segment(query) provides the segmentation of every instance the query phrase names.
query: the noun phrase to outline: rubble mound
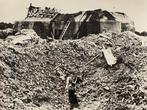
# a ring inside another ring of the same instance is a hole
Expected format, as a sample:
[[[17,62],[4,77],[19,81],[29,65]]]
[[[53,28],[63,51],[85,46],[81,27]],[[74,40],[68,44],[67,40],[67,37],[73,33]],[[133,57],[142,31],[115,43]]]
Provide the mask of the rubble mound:
[[[139,110],[145,109],[147,104],[146,89],[144,85],[146,84],[141,75],[145,74],[146,71],[147,57],[146,51],[144,47],[142,47],[142,43],[138,37],[130,32],[125,32],[118,34],[104,34],[94,35],[94,34],[75,40],[66,40],[62,41],[56,40],[50,42],[37,37],[37,42],[35,40],[28,44],[23,45],[10,43],[9,46],[7,42],[0,43],[0,98],[0,106],[1,110],[65,110],[67,107],[67,100],[65,92],[66,80],[67,76],[71,75],[81,78],[79,82],[76,90],[80,105],[78,109],[85,110],[128,110],[132,109]],[[108,65],[102,52],[103,45],[110,46],[114,55],[117,59],[117,63],[115,65],[111,66]],[[95,57],[96,56],[98,57],[87,65],[87,61],[88,62]],[[24,36],[28,35],[29,37],[34,36],[34,34],[25,34]]]
[[[38,42],[39,37],[34,30],[30,29],[24,29],[20,31],[18,31],[15,35],[9,36],[4,40],[9,44],[10,43],[11,44],[15,44],[15,45],[19,44],[23,45],[27,44],[27,46],[29,42],[30,42],[32,46],[32,43],[34,43]]]
[[[8,28],[6,29],[0,30],[0,39],[5,39],[7,36],[15,34],[14,33],[12,28]]]

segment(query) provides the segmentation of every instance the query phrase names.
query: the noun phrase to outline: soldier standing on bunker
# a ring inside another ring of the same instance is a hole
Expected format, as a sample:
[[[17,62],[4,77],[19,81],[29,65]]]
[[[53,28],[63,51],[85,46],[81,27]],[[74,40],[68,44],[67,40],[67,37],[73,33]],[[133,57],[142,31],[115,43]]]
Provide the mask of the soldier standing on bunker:
[[[68,101],[70,105],[70,110],[74,110],[73,109],[78,107],[79,106],[76,94],[75,95],[76,91],[75,88],[76,84],[72,82],[74,81],[73,80],[72,77],[67,77],[66,88],[67,95]]]

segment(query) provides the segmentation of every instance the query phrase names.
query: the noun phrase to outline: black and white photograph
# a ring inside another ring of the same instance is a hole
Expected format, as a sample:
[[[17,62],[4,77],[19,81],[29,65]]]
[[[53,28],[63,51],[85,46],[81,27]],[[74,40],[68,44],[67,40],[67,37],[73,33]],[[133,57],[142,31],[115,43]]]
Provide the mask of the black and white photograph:
[[[147,110],[147,0],[0,0],[0,110]]]

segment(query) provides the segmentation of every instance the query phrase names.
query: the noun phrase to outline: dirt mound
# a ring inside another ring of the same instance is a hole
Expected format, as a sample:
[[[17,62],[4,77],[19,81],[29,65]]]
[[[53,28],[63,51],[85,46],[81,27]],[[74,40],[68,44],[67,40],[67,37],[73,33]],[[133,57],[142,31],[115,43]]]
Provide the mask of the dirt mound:
[[[93,110],[97,109],[102,110],[119,110],[121,109],[126,110],[132,108],[136,109],[140,107],[146,107],[146,96],[145,89],[142,89],[143,79],[139,74],[143,74],[143,71],[146,71],[145,67],[147,63],[147,57],[145,49],[141,46],[142,44],[140,40],[136,36],[130,32],[125,32],[120,34],[110,34],[90,35],[77,40],[54,41],[50,42],[46,40],[38,39],[38,42],[33,43],[33,41],[28,45],[16,45],[12,44],[8,46],[5,44],[2,45],[0,49],[0,68],[1,72],[0,77],[0,98],[0,108],[6,110],[18,109],[21,110],[43,110],[47,109],[56,110],[65,110],[67,107],[66,94],[65,96],[66,77],[71,74],[72,74],[81,78],[81,82],[77,86],[77,94],[79,101],[79,109],[86,110]],[[115,57],[117,58],[117,63],[112,67],[107,64],[102,52],[102,45],[111,46]],[[93,61],[87,65],[85,64],[98,55],[98,57]]]

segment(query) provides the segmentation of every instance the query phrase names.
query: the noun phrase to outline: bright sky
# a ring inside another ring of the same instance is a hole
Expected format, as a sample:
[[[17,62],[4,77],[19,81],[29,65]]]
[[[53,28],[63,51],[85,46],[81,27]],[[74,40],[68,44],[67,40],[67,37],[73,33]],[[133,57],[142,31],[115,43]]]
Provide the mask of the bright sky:
[[[0,22],[3,21],[8,22],[12,22],[20,20],[23,20],[26,16],[27,12],[27,8],[28,8],[30,3],[31,3],[35,6],[46,7],[44,6],[51,7],[55,7],[63,12],[77,12],[83,10],[89,10],[98,9],[100,8],[104,10],[113,11],[117,11],[126,13],[132,20],[134,20],[136,28],[136,30],[141,31],[147,31],[147,0],[0,0]]]

